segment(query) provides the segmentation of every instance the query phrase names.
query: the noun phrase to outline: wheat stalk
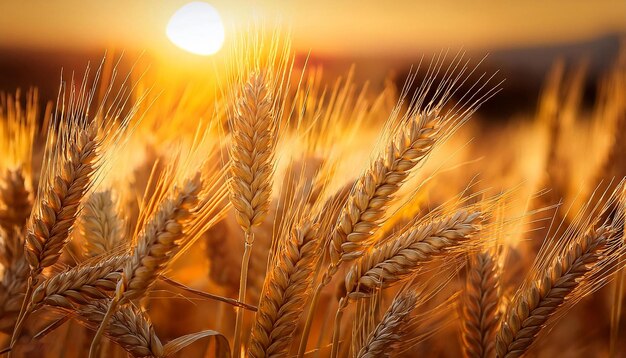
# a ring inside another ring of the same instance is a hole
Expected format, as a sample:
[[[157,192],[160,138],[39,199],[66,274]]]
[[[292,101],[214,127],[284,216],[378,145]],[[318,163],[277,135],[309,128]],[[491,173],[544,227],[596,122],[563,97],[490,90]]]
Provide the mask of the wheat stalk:
[[[405,329],[409,324],[411,312],[415,309],[418,301],[417,294],[412,290],[406,290],[395,298],[381,320],[367,338],[364,344],[358,352],[357,357],[361,358],[390,357],[396,345],[400,344]]]
[[[463,243],[480,230],[480,223],[482,219],[482,213],[460,210],[453,215],[446,218],[422,224],[414,225],[397,237],[392,238],[368,252],[355,263],[345,277],[346,297],[350,299],[356,299],[370,296],[376,289],[388,287],[408,277],[417,270],[420,263],[426,262],[450,249]]]
[[[263,292],[252,333],[248,355],[252,357],[270,357],[287,355],[296,328],[310,290],[315,264],[319,257],[319,244],[316,227],[309,224],[304,224],[295,228],[286,241],[265,281]]]
[[[496,338],[496,356],[510,358],[520,356],[526,352],[547,322],[549,318],[555,314],[564,302],[580,284],[584,277],[601,258],[606,244],[616,235],[616,230],[609,225],[603,225],[596,229],[591,229],[578,240],[570,245],[564,253],[556,257],[552,262],[541,274],[540,278],[531,282],[529,286],[517,294],[510,306]]]
[[[261,297],[265,279],[269,273],[268,264],[271,255],[274,236],[274,226],[279,227],[279,224],[274,221],[277,218],[275,210],[271,208],[265,221],[259,226],[255,230],[254,246],[251,253],[248,271],[246,294],[246,299],[254,303],[258,303]],[[238,255],[237,264],[241,255]],[[236,279],[238,284],[239,277]]]
[[[81,215],[78,221],[78,227],[86,245],[85,249],[89,257],[93,257],[110,253],[121,245],[123,237],[123,223],[117,214],[116,205],[110,190],[106,190],[92,193],[85,202]]]
[[[461,319],[463,350],[465,356],[474,358],[485,357],[492,357],[494,353],[494,344],[498,321],[497,313],[499,302],[499,285],[495,261],[489,252],[482,252],[472,256],[469,260],[465,288],[462,298]]]

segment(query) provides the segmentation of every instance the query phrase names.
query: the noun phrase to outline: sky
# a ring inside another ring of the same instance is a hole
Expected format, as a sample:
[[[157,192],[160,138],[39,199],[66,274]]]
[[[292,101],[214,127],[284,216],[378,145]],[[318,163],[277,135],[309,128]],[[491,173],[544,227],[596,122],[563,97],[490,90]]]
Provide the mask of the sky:
[[[427,49],[458,48],[486,50],[582,41],[610,33],[626,33],[626,0],[566,1],[508,1],[498,0],[470,1],[462,0],[414,1],[335,0],[295,1],[262,0],[258,1],[218,0],[207,2],[217,8],[225,24],[227,41],[232,29],[257,21],[279,23],[291,28],[294,45],[297,50],[340,56],[365,55],[411,55]],[[189,1],[179,0],[86,1],[82,0],[0,0],[0,48],[80,49],[106,48],[111,46],[153,51],[170,51],[172,46],[165,36],[165,27],[171,15]]]

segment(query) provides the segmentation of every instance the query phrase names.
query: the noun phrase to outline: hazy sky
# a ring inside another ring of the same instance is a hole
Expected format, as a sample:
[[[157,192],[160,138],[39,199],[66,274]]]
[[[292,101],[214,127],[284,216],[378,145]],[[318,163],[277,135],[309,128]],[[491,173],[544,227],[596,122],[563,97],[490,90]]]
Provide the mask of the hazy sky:
[[[382,53],[409,54],[428,48],[458,47],[488,49],[587,39],[611,32],[626,32],[626,0],[582,1],[518,1],[489,0],[479,1],[451,0],[429,1],[335,0],[295,1],[247,1],[217,0],[208,2],[219,10],[227,27],[227,40],[229,26],[238,26],[256,18],[270,22],[278,19],[292,28],[295,46],[301,50],[311,49],[320,54],[378,54]],[[70,47],[127,47],[154,50],[165,49],[171,46],[165,36],[165,27],[172,13],[189,1],[124,0],[64,0],[60,1],[40,0],[0,0],[0,46],[63,48]]]

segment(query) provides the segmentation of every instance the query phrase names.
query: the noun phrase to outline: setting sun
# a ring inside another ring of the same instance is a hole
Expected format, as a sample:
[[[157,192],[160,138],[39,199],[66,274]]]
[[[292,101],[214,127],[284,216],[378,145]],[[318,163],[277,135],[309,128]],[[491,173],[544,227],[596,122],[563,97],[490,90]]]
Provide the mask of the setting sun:
[[[166,33],[169,39],[178,47],[192,53],[200,55],[212,55],[219,51],[223,44],[224,40],[224,28],[219,14],[215,8],[208,3],[200,2],[192,2],[183,6],[173,14],[166,28]]]

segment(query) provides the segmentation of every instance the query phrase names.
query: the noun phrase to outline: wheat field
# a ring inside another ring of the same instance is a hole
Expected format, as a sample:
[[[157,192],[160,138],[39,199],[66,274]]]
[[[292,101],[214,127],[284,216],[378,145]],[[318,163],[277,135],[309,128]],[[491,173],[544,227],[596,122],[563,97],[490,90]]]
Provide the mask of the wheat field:
[[[444,53],[421,60],[398,91],[391,83],[376,91],[352,80],[355,69],[338,78],[325,78],[320,68],[297,61],[288,35],[258,33],[241,37],[216,75],[218,85],[209,93],[154,87],[159,70],[118,71],[115,54],[74,74],[64,74],[56,101],[42,104],[35,89],[0,96],[0,254],[2,270],[0,285],[0,326],[3,354],[15,357],[513,357],[626,357],[624,298],[626,167],[622,151],[626,118],[626,51],[597,85],[599,95],[591,111],[581,109],[583,68],[556,62],[547,77],[534,116],[487,129],[474,120],[481,106],[507,86],[503,78],[462,53]]]

